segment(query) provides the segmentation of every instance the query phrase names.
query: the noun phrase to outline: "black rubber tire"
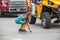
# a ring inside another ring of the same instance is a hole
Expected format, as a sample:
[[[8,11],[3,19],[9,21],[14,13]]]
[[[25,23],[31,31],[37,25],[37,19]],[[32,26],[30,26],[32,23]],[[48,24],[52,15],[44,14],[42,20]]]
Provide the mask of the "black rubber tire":
[[[36,18],[32,16],[31,15],[30,24],[35,24],[36,20]]]
[[[4,13],[2,11],[1,16],[2,17],[4,17]]]
[[[0,17],[1,15],[1,7],[0,9]]]
[[[1,17],[5,16],[4,15],[1,11],[0,16]]]
[[[45,29],[49,29],[51,25],[51,17],[49,13],[47,12],[43,12],[41,18],[41,23],[43,28]],[[44,18],[46,20],[44,25],[45,25],[44,27],[42,23],[43,21]]]

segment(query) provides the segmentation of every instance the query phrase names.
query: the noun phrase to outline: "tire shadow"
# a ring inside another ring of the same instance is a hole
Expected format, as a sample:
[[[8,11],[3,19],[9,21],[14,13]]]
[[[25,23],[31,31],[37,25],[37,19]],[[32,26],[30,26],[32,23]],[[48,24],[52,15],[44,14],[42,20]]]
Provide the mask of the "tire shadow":
[[[35,23],[37,24],[30,24],[37,28],[42,28],[41,24],[39,23]]]
[[[60,24],[52,24],[51,27],[53,29],[60,29]]]
[[[60,24],[51,24],[51,29],[60,29]],[[30,25],[36,26],[42,28],[41,23],[35,23],[37,24],[32,24]]]

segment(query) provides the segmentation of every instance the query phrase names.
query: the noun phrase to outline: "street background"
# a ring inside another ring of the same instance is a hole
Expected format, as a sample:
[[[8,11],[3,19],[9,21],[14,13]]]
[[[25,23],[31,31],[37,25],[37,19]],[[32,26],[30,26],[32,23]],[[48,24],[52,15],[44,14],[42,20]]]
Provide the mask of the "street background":
[[[43,29],[40,24],[40,20],[38,18],[36,24],[32,25],[31,26],[32,32],[31,34],[28,30],[28,28],[26,28],[27,32],[18,32],[18,30],[20,26],[20,25],[15,24],[15,18],[10,17],[12,18],[10,18],[6,17],[8,18],[4,17],[6,18],[0,18],[0,40],[60,40],[60,25],[56,25],[52,24],[51,29]]]

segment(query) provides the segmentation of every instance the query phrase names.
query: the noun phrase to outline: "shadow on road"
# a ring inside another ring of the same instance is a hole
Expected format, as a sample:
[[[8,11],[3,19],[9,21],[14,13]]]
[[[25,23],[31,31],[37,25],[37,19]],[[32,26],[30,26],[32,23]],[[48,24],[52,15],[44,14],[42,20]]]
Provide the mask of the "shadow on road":
[[[18,16],[6,16],[4,17],[0,17],[1,18],[16,18]]]
[[[30,24],[37,28],[42,28],[41,24],[39,23],[35,23],[37,24]]]
[[[53,24],[52,23],[51,28],[60,28],[60,24]]]
[[[60,24],[52,24],[51,27],[53,29],[55,29],[60,28]],[[33,25],[41,28],[42,27],[40,23],[36,23],[38,24],[31,24]]]

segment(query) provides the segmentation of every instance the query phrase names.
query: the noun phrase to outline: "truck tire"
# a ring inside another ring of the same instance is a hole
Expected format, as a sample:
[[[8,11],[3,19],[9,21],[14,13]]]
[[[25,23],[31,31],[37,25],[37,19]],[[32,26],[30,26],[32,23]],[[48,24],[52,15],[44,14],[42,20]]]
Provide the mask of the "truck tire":
[[[1,7],[0,9],[0,17],[1,15]]]
[[[51,17],[49,13],[47,12],[43,12],[41,18],[41,24],[44,29],[49,29],[51,25]]]
[[[0,17],[3,17],[4,14],[1,12],[1,8],[0,10]]]
[[[4,17],[4,12],[1,12],[1,17]]]
[[[30,20],[30,24],[35,24],[36,20],[36,18],[32,16],[31,16]]]

